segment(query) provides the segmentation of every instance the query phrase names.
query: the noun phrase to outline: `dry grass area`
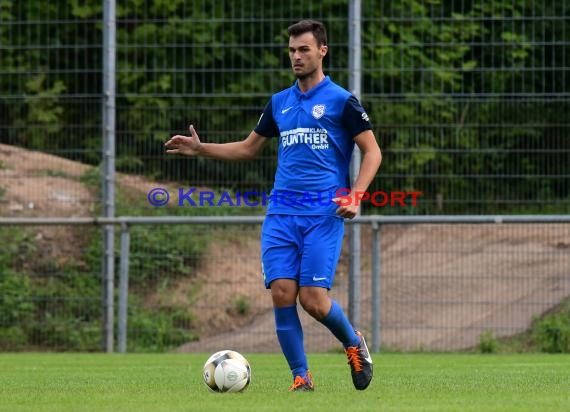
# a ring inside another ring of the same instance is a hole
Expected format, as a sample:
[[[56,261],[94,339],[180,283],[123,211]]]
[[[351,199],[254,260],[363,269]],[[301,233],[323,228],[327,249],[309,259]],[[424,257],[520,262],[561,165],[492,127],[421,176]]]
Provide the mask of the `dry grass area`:
[[[77,180],[90,167],[79,163],[40,152],[31,151],[7,145],[0,144],[0,179],[5,201],[0,204],[3,216],[49,216],[54,217],[77,216],[88,216],[95,200],[84,185]]]
[[[382,229],[381,318],[382,344],[388,347],[411,350],[459,349],[475,345],[484,329],[494,329],[497,335],[514,334],[528,328],[534,316],[547,311],[570,293],[570,225],[555,224],[527,225],[391,225]],[[190,308],[197,316],[195,326],[203,339],[183,346],[179,351],[198,351],[229,347],[246,352],[259,351],[278,351],[269,292],[264,289],[261,275],[258,234],[254,233],[216,235],[191,279],[181,279],[169,286],[166,292],[149,294],[146,304],[150,306],[177,305]],[[0,144],[0,187],[1,191],[0,216],[92,216],[96,200],[78,178],[88,170],[88,166],[54,156]],[[75,246],[80,235],[69,228],[43,227],[37,231],[38,253],[55,260],[67,259],[79,253]],[[372,295],[370,261],[370,229],[363,227],[362,296],[361,328],[370,333]],[[323,327],[301,311],[307,351],[319,351],[337,348],[338,344]],[[345,245],[331,295],[346,307],[347,303],[348,244]],[[118,175],[118,183],[136,193],[145,194],[158,184],[142,177]],[[200,293],[195,293],[196,285],[201,285]]]

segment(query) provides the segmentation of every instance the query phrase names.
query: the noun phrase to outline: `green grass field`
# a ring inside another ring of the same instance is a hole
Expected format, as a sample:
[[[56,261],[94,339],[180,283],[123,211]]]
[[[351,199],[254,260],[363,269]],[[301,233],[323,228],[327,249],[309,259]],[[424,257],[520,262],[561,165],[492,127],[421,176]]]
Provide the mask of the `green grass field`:
[[[252,383],[245,392],[234,394],[209,393],[202,381],[202,365],[210,354],[111,354],[0,354],[0,411],[7,411],[230,411],[534,411],[570,411],[570,355],[518,354],[512,355],[430,354],[380,354],[375,356],[375,377],[369,388],[361,393],[353,388],[345,357],[341,354],[309,354],[309,361],[317,389],[312,393],[289,393],[290,376],[283,358],[278,354],[245,354],[252,365]]]

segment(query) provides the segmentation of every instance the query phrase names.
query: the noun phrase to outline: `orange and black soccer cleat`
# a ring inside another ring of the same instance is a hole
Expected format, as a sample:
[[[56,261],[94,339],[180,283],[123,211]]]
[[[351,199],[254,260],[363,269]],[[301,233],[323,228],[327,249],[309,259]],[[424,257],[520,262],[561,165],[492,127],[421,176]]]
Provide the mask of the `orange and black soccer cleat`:
[[[357,390],[365,390],[369,385],[373,376],[372,359],[370,355],[364,338],[361,332],[357,331],[355,332],[361,339],[361,343],[357,346],[349,347],[345,349],[348,359],[348,364],[350,365],[353,384]]]
[[[294,381],[293,383],[289,389],[289,391],[312,391],[314,390],[314,386],[312,380],[312,376],[311,374],[308,370],[305,376],[295,376]]]

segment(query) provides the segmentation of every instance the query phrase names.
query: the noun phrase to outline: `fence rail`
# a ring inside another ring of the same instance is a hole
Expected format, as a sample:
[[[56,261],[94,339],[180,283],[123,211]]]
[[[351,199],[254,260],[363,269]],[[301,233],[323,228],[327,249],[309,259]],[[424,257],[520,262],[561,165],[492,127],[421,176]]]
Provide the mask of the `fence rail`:
[[[28,217],[0,218],[0,226],[17,225],[125,225],[174,224],[251,224],[263,222],[265,216],[159,216],[155,217],[149,216],[123,216],[110,218],[102,217]],[[439,223],[458,224],[523,223],[570,223],[570,215],[428,215],[408,216],[402,215],[398,216],[366,215],[350,220],[344,220],[348,224],[400,224]]]

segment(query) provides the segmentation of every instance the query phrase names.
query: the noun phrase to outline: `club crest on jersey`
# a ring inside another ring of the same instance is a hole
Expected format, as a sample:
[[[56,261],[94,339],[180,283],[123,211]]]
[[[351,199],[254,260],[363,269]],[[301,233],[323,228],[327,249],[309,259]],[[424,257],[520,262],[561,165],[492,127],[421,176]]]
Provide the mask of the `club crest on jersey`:
[[[316,104],[318,105],[314,105],[312,109],[312,116],[316,119],[320,119],[325,113],[325,105],[321,104]]]

